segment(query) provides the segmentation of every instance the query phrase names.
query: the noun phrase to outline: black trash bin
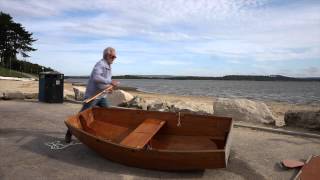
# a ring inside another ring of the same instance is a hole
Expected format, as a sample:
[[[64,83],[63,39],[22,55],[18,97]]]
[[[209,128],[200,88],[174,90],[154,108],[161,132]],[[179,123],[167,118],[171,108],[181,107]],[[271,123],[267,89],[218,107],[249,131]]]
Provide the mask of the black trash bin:
[[[43,102],[54,103],[63,103],[64,80],[64,75],[58,72],[41,72],[39,75],[39,101]]]

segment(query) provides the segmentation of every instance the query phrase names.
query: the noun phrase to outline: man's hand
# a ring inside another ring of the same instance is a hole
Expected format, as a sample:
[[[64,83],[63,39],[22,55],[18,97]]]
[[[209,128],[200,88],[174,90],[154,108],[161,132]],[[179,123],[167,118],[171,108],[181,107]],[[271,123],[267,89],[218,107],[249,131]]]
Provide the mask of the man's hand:
[[[112,80],[111,84],[106,85],[104,88],[105,90],[104,91],[108,93],[112,93],[115,87],[117,87],[119,84],[119,82],[115,80]]]
[[[108,93],[112,92],[114,86],[111,84],[109,84],[104,87],[104,92]]]
[[[113,92],[113,88],[112,88],[108,90],[107,93],[112,93]]]
[[[116,87],[121,83],[119,81],[113,80],[112,79],[111,85],[114,85],[112,86]]]

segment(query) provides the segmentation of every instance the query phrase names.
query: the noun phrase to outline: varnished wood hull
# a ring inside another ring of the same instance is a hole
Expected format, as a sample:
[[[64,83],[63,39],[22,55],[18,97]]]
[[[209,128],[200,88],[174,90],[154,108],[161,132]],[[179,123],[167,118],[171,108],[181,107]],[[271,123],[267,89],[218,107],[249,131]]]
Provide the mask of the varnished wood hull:
[[[141,149],[137,148],[127,147],[120,144],[118,138],[111,139],[107,139],[93,133],[87,132],[80,127],[79,119],[79,115],[72,116],[66,122],[66,124],[73,134],[83,143],[106,158],[113,161],[127,165],[141,168],[161,170],[196,170],[212,168],[226,168],[230,149],[231,141],[232,120],[229,118],[224,118],[209,116],[203,116],[187,114],[180,115],[180,119],[181,127],[177,126],[177,113],[157,112],[144,111],[140,110],[116,109],[111,109],[95,108],[82,113],[89,118],[90,113],[96,116],[104,115],[114,118],[119,117],[118,121],[115,119],[106,121],[111,122],[118,122],[117,126],[124,126],[128,128],[129,132],[144,119],[148,117],[155,117],[166,121],[167,125],[158,133],[150,143],[155,147]],[[207,138],[214,139],[217,145],[215,150]],[[215,132],[215,129],[221,129]],[[198,130],[196,124],[198,125]]]

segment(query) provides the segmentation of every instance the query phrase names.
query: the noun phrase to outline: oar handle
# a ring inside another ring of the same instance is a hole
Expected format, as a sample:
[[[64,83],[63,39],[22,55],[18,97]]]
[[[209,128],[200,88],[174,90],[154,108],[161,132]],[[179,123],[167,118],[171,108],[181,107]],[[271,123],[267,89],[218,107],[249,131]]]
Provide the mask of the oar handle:
[[[93,97],[85,99],[84,102],[84,103],[88,103],[95,99],[102,94],[107,91],[111,90],[114,86],[112,84],[111,86],[100,92],[93,96]]]

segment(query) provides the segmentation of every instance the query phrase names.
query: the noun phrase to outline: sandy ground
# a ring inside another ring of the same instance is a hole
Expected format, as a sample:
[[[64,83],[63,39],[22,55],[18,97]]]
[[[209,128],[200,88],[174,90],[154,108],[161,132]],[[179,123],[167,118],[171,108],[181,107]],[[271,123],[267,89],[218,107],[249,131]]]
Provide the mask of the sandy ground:
[[[193,102],[205,104],[212,105],[216,98],[211,97],[199,96],[186,96],[172,95],[164,94],[148,93],[130,90],[126,92],[128,92],[135,96],[139,96],[146,99],[170,101],[177,101],[182,100],[188,102]],[[20,81],[0,80],[0,92],[11,91],[19,91],[29,93],[38,93],[38,81]],[[285,112],[292,110],[320,110],[320,105],[301,105],[291,104],[283,102],[265,102],[276,117],[283,120]],[[64,95],[74,95],[73,87],[71,83],[64,83]]]
[[[37,81],[22,81],[4,80],[0,80],[0,92],[11,91],[19,91],[25,93],[38,93],[39,91],[39,82]],[[64,88],[65,94],[69,94],[73,95],[74,93],[72,87],[73,87],[71,83],[64,83]]]
[[[278,167],[278,161],[288,158],[301,159],[306,159],[313,154],[320,154],[320,139],[298,137],[292,136],[252,130],[245,128],[234,128],[233,140],[230,157],[229,164],[226,169],[217,169],[192,172],[168,172],[147,170],[130,167],[115,163],[103,158],[82,144],[74,145],[62,150],[51,150],[45,143],[59,140],[62,141],[66,130],[64,121],[68,116],[77,112],[80,108],[80,104],[63,103],[65,104],[49,104],[36,102],[20,101],[0,101],[0,179],[131,179],[178,179],[182,178],[189,179],[278,179],[290,179],[296,175],[297,170],[284,170]]]

